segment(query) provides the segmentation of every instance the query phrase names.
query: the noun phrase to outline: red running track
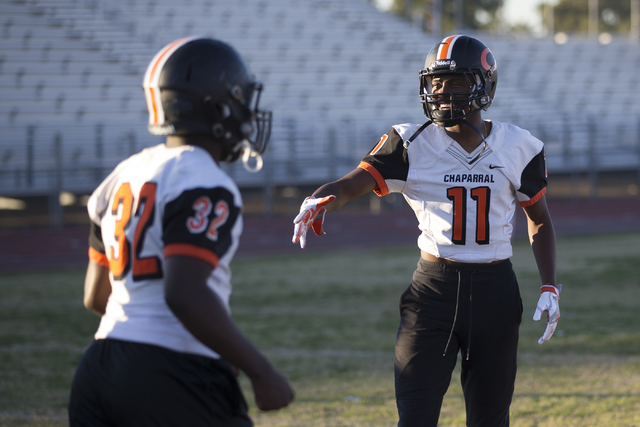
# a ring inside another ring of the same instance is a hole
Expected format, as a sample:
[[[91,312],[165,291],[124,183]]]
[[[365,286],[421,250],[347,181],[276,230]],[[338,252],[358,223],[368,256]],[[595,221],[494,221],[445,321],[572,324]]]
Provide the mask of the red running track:
[[[84,267],[87,263],[88,227],[74,226],[61,229],[36,229],[0,230],[0,274]],[[335,213],[328,215],[325,221],[326,236],[320,237],[309,235],[305,252],[337,250],[355,250],[374,247],[414,246],[419,233],[414,213],[407,209],[372,215],[368,213]],[[548,200],[557,235],[571,235],[636,231],[640,230],[640,197],[621,199],[574,200]],[[243,236],[236,257],[302,253],[300,247],[291,243],[293,217],[276,216],[272,217],[246,217]],[[525,219],[521,209],[517,209],[515,237],[520,239],[526,237]]]

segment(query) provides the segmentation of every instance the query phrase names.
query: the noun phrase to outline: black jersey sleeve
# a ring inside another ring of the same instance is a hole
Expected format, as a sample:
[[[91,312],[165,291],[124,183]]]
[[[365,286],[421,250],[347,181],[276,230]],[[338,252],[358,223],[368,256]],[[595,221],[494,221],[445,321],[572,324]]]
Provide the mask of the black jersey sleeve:
[[[184,192],[174,200],[166,204],[163,219],[163,228],[164,256],[180,255],[189,256],[201,259],[216,267],[219,259],[229,250],[233,243],[233,237],[232,230],[240,215],[240,207],[235,205],[233,194],[225,188],[218,187],[214,188],[196,188]]]
[[[521,176],[521,185],[518,192],[528,197],[528,200],[520,201],[519,204],[526,207],[532,205],[540,199],[545,194],[547,185],[547,179],[546,160],[543,148],[527,165],[524,169]]]
[[[91,225],[89,239],[89,258],[93,261],[101,265],[108,266],[108,260],[106,255],[106,251],[104,243],[102,237],[101,227],[92,222],[91,221]]]
[[[377,195],[384,195],[388,193],[386,182],[388,180],[397,180],[406,181],[409,169],[409,165],[407,151],[404,145],[404,141],[395,128],[391,128],[374,146],[362,160],[359,167],[368,171],[376,179],[378,186]]]

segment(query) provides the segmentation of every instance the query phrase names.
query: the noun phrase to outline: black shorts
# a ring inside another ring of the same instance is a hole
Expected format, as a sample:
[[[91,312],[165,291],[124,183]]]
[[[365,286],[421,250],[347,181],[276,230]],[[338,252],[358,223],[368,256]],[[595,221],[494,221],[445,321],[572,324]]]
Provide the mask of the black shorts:
[[[231,367],[227,362],[206,357],[176,352],[157,346],[110,339],[94,341],[85,353],[78,367],[73,381],[69,406],[69,418],[70,426],[100,427],[105,426],[131,427],[158,426],[213,426],[248,427],[253,425],[247,413],[247,405]]]

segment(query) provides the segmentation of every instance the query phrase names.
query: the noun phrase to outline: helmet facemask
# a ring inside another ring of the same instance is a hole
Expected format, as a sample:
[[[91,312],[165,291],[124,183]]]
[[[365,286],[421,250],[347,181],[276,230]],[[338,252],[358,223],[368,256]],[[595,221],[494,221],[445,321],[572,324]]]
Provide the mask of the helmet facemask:
[[[244,168],[250,172],[258,172],[263,166],[262,156],[270,139],[272,124],[272,111],[260,110],[259,105],[260,98],[263,87],[260,83],[256,83],[252,92],[252,98],[249,110],[251,115],[251,124],[247,123],[243,124],[242,129],[247,131],[245,139],[242,142],[242,160]],[[256,165],[252,168],[249,164],[250,158],[256,158]]]
[[[238,84],[228,88],[229,98],[227,103],[218,103],[210,107],[212,118],[211,135],[225,147],[226,152],[222,160],[226,162],[232,162],[242,156],[243,164],[246,169],[251,172],[256,172],[262,168],[262,156],[270,139],[272,120],[272,112],[258,109],[262,88],[261,83],[255,82],[245,92]],[[250,158],[256,158],[256,165],[252,168],[248,163]],[[235,135],[227,129],[236,129],[239,134]]]
[[[437,125],[445,127],[451,127],[459,124],[465,118],[477,112],[482,109],[486,110],[490,106],[491,100],[487,92],[487,85],[485,80],[481,73],[468,70],[466,71],[457,70],[456,72],[433,72],[429,69],[425,69],[420,72],[420,97],[425,115],[433,122]],[[453,74],[464,76],[469,88],[466,92],[460,92],[434,93],[432,82],[433,78],[439,76],[450,75]],[[441,104],[449,104],[449,109],[440,109]]]

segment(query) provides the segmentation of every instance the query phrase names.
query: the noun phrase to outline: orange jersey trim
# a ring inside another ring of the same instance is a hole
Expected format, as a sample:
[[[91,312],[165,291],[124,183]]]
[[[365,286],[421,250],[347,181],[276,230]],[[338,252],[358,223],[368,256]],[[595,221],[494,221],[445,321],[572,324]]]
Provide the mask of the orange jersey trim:
[[[538,193],[533,197],[527,201],[519,202],[520,207],[526,207],[531,206],[534,204],[544,196],[546,192],[546,187],[545,187]]]
[[[100,265],[108,267],[109,266],[109,262],[107,257],[106,254],[100,252],[91,247],[90,247],[88,251],[88,255],[90,260]]]
[[[381,197],[389,194],[389,190],[385,181],[381,174],[371,165],[365,162],[361,162],[357,167],[366,171],[371,174],[378,184],[378,188],[374,190],[375,194]]]
[[[164,257],[167,258],[171,256],[186,256],[202,260],[206,262],[215,268],[218,264],[219,256],[207,249],[194,245],[182,243],[176,243],[165,246],[164,251]]]

